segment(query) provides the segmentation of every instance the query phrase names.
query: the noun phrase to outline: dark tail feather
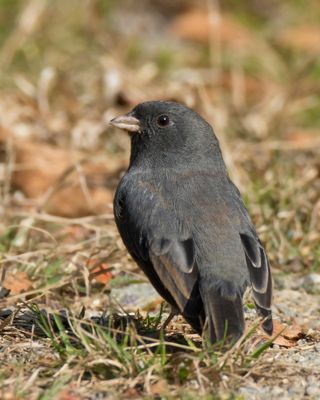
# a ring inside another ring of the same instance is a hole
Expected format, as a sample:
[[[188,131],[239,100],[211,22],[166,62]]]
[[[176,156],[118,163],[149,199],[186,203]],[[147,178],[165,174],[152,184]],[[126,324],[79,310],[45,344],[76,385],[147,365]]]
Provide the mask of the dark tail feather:
[[[273,324],[272,313],[270,309],[266,309],[262,307],[260,307],[255,301],[255,303],[257,310],[258,313],[264,320],[262,324],[262,327],[267,334],[271,336],[273,332]]]
[[[226,337],[235,340],[239,339],[244,332],[245,324],[243,312],[242,297],[240,294],[235,295],[234,298],[226,298],[221,296],[220,290],[212,289],[201,292],[208,324],[209,334],[211,342],[219,341]]]
[[[199,290],[199,286],[197,283],[194,287],[189,299],[182,313],[184,318],[192,327],[199,335],[202,335],[203,327],[205,323],[206,318],[202,299]]]
[[[261,243],[258,239],[246,234],[241,233],[240,236],[245,252],[248,270],[249,272],[253,293],[253,297],[258,314],[265,319],[264,320],[262,327],[267,334],[271,335],[273,331],[272,313],[271,309],[272,293],[272,281],[270,267],[268,259],[264,249]]]
[[[262,324],[262,327],[267,334],[272,335],[273,331],[273,324],[271,307],[272,293],[272,281],[269,263],[267,260],[268,281],[266,291],[262,293],[257,291],[253,288],[253,297],[256,307],[258,315],[262,317],[264,320]]]
[[[203,327],[205,323],[205,314],[203,309],[199,316],[197,316],[183,315],[184,319],[188,322],[195,331],[197,333],[201,336],[203,331]]]

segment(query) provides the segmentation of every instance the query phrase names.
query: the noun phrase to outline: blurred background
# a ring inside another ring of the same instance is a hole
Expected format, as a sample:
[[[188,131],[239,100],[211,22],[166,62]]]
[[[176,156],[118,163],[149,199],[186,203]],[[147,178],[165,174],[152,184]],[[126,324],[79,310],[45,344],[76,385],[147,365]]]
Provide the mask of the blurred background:
[[[299,326],[292,342],[282,338],[281,346],[293,347],[304,331],[319,340],[320,238],[320,2],[316,0],[301,1],[249,0],[152,0],[0,0],[0,264],[1,268],[0,305],[20,311],[19,300],[31,301],[47,310],[67,308],[72,315],[85,309],[92,315],[108,311],[115,304],[117,309],[141,312],[158,311],[161,300],[128,255],[116,231],[112,214],[112,201],[115,188],[128,164],[130,148],[129,135],[109,126],[110,119],[129,110],[139,102],[158,99],[175,100],[195,109],[212,124],[219,139],[231,177],[239,187],[270,258],[275,283],[274,314],[277,320]],[[0,373],[10,399],[16,398],[19,388],[30,399],[38,396],[46,385],[55,385],[58,368],[67,367],[63,358],[58,365],[52,347],[46,344],[31,357],[28,352],[29,341],[13,330],[5,337],[9,344],[1,354],[4,367]],[[310,373],[301,374],[302,383],[289,371],[286,385],[301,397]],[[88,373],[98,377],[100,372],[85,359],[76,361],[72,358],[81,377]],[[297,358],[290,359],[278,346],[277,361],[296,365],[304,362],[298,346]],[[281,367],[270,357],[267,370],[275,373],[267,383],[271,392]],[[319,371],[319,354],[314,351],[306,363],[306,371]],[[126,371],[113,366],[116,374],[112,375],[108,366],[106,376],[123,378],[121,385],[128,386]],[[91,355],[96,358],[106,357],[109,348],[104,341]],[[229,381],[223,379],[223,387],[233,387],[233,374]],[[245,315],[254,318],[252,303]],[[39,369],[39,359],[48,363]],[[77,379],[72,368],[69,379]],[[30,374],[43,368],[39,376]],[[144,379],[138,367],[135,373]]]
[[[182,102],[198,111],[212,123],[223,147],[225,159],[232,177],[242,190],[257,224],[273,250],[271,257],[294,268],[316,268],[319,263],[319,227],[320,63],[320,3],[316,0],[290,2],[248,0],[240,2],[229,0],[221,2],[214,0],[203,1],[181,0],[173,1],[51,0],[2,0],[0,6],[0,65],[1,213],[8,216],[13,210],[36,210],[67,217],[76,217],[110,212],[114,188],[128,163],[129,139],[125,133],[113,130],[108,124],[110,118],[128,110],[141,101],[152,99],[169,99]]]

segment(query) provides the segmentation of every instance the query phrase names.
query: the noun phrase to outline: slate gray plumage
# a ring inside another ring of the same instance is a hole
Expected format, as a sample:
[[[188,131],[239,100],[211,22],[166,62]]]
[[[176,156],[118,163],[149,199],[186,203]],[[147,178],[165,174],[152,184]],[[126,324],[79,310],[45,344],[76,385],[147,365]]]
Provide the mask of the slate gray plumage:
[[[112,124],[131,132],[131,154],[129,167],[119,184],[114,201],[115,220],[121,236],[129,252],[158,292],[173,308],[178,310],[196,331],[201,333],[206,320],[212,342],[222,339],[225,333],[235,339],[239,338],[244,330],[244,321],[242,299],[247,286],[252,285],[253,297],[258,313],[266,319],[262,326],[269,335],[273,329],[271,309],[272,285],[270,269],[267,257],[236,186],[229,179],[217,139],[210,125],[197,113],[177,103],[156,101],[139,104],[131,113],[113,120]]]

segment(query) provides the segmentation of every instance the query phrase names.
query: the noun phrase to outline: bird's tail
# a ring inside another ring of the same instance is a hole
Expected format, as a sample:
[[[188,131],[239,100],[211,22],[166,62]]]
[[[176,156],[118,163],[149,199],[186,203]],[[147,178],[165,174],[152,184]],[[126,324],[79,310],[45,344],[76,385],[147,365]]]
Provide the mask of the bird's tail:
[[[267,334],[272,335],[273,331],[273,324],[271,307],[272,291],[272,280],[271,276],[270,267],[268,262],[266,259],[266,265],[265,267],[267,271],[267,283],[265,291],[257,291],[253,284],[253,298],[256,308],[258,315],[263,318],[262,327]]]
[[[243,334],[245,326],[241,293],[236,293],[232,296],[225,297],[221,295],[221,290],[214,288],[207,289],[202,287],[201,294],[204,305],[208,327],[210,340],[212,342],[223,340],[225,338],[236,340]]]
[[[260,241],[247,234],[240,234],[240,236],[245,252],[248,270],[249,272],[253,295],[254,300],[258,314],[264,319],[262,326],[265,332],[271,335],[273,331],[273,326],[271,306],[272,296],[272,281],[270,267],[267,255]]]

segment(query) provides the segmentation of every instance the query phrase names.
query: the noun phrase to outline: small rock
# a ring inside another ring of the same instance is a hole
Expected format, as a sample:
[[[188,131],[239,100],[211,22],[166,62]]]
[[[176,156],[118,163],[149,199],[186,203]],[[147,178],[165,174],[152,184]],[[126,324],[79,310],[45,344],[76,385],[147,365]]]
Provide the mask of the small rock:
[[[114,298],[125,310],[135,311],[139,309],[148,311],[155,307],[163,301],[159,294],[155,290],[149,283],[135,283],[137,284],[132,284],[119,288],[115,288],[111,290],[111,298]]]
[[[318,399],[320,396],[320,387],[318,385],[312,384],[313,385],[309,385],[306,389],[306,394],[310,396],[317,396]]]
[[[275,308],[282,314],[288,318],[288,317],[293,318],[297,316],[297,311],[293,309],[288,307],[285,305],[281,303],[277,303],[279,304],[275,304]]]
[[[244,396],[245,399],[249,400],[253,400],[260,399],[261,397],[261,391],[257,388],[249,386],[243,386],[245,387],[241,387],[239,391],[242,396]]]
[[[319,292],[320,290],[320,274],[314,273],[312,273],[308,275],[303,279],[303,284],[302,284],[304,288],[308,293],[312,293]]]
[[[304,280],[304,278],[299,278],[301,279],[293,280],[290,286],[290,289],[296,290],[300,290],[301,286],[303,286]]]

